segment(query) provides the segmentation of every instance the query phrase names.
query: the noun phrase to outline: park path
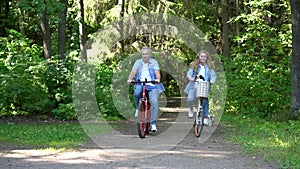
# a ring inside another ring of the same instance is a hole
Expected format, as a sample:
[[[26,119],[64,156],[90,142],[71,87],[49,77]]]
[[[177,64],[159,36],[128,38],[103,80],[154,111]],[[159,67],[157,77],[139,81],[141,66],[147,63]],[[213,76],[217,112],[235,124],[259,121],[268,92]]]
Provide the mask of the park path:
[[[4,145],[0,145],[0,169],[88,169],[124,169],[128,168],[147,169],[195,169],[266,169],[277,169],[275,163],[266,163],[259,157],[246,155],[242,153],[239,146],[225,141],[225,135],[223,131],[225,127],[221,122],[214,126],[213,130],[206,130],[207,133],[211,132],[205,142],[200,142],[194,135],[191,128],[179,142],[174,146],[167,150],[162,151],[155,149],[155,152],[149,148],[149,150],[137,151],[133,149],[127,149],[125,154],[113,153],[101,147],[93,141],[86,145],[82,145],[80,149],[60,152],[49,150],[40,150]],[[170,111],[166,111],[161,114],[158,123],[159,129],[159,133],[151,133],[145,140],[157,137],[172,124],[173,119],[183,114],[188,115],[183,111],[178,111],[178,107],[173,107],[174,112]],[[129,121],[123,121],[118,123],[121,133],[132,139],[132,144],[134,144],[134,140],[140,140],[136,134],[136,129],[135,124]],[[142,157],[146,153],[153,154],[148,157]],[[120,146],[111,146],[110,149],[116,149]],[[114,140],[109,141],[114,142]]]

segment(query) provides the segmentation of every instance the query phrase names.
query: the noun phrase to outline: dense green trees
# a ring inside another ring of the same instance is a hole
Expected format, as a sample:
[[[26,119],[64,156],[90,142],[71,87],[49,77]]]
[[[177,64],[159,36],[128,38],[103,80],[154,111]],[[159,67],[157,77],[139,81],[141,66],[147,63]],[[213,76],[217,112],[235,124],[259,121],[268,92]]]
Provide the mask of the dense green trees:
[[[136,13],[145,12],[172,14],[185,19],[197,25],[204,33],[206,37],[215,46],[223,61],[225,67],[228,89],[226,108],[227,112],[238,114],[248,114],[277,119],[280,115],[288,116],[290,111],[291,89],[291,62],[292,48],[291,13],[289,1],[283,0],[270,1],[244,0],[191,1],[183,0],[168,1],[156,0],[151,1],[135,0],[124,1],[88,0],[69,1],[43,0],[2,0],[0,6],[1,15],[0,36],[1,47],[0,60],[1,84],[0,115],[23,114],[51,114],[61,118],[76,118],[72,103],[71,88],[74,65],[80,59],[85,37],[104,27],[111,22]],[[142,45],[147,44],[154,48],[166,50],[176,53],[188,63],[193,59],[194,55],[185,45],[170,37],[155,35],[137,35],[122,41],[114,46],[106,64],[99,64],[101,72],[97,75],[110,75],[114,70],[108,65],[117,63],[123,56],[136,52]],[[97,87],[97,95],[106,96],[105,104],[99,99],[99,105],[108,115],[115,111],[109,95],[109,79],[106,84],[98,84],[104,87]],[[294,108],[299,110],[299,95],[295,94],[293,98]],[[293,93],[299,93],[299,82],[293,82]],[[175,82],[165,85],[174,87]],[[179,94],[171,91],[168,95]],[[295,67],[294,74],[299,71]],[[293,9],[299,9],[296,4]],[[297,51],[295,44],[293,50]]]
[[[290,72],[291,50],[291,34],[290,11],[287,2],[281,0],[280,4],[271,3],[271,1],[250,1],[243,4],[244,12],[232,19],[232,23],[239,23],[239,33],[232,37],[231,55],[232,59],[227,64],[229,69],[228,82],[229,86],[239,90],[228,91],[229,105],[234,112],[238,112],[254,114],[264,116],[289,116],[290,88]],[[280,10],[282,14],[275,13]]]

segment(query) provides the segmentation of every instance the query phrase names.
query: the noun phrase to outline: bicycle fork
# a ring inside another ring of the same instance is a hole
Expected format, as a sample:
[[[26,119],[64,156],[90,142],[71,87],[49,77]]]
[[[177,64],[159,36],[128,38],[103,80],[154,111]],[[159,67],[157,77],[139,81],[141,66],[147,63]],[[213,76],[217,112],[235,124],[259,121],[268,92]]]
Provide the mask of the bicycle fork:
[[[149,103],[147,99],[141,98],[140,101],[140,105],[144,105],[143,106],[142,112],[138,112],[140,113],[140,121],[141,123],[145,123],[150,122],[150,112],[151,114],[150,109]]]
[[[198,104],[196,116],[196,124],[198,124],[202,125],[202,118],[201,113],[202,115],[203,110],[201,102],[201,99],[198,99]]]

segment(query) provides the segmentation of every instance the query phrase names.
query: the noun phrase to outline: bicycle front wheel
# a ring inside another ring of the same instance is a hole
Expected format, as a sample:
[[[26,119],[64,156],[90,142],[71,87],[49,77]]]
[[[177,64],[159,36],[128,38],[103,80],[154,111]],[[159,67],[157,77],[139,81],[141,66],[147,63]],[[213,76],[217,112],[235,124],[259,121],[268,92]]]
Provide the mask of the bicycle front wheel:
[[[198,119],[196,116],[194,123],[194,133],[196,137],[200,137],[201,134],[204,126],[204,119],[202,117],[198,117]]]
[[[148,111],[144,108],[146,108],[145,102],[140,102],[139,107],[138,122],[137,124],[139,137],[141,138],[145,138],[146,134],[147,134],[147,130],[148,126],[146,119],[147,118],[146,115],[146,111]]]

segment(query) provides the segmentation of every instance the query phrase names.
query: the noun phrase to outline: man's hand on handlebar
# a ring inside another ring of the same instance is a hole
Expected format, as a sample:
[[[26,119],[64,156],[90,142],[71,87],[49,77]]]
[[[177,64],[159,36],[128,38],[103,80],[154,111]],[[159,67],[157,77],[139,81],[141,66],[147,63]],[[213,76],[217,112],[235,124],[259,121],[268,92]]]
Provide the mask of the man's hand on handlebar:
[[[135,81],[133,80],[129,80],[128,78],[127,83],[129,84],[131,84]]]

